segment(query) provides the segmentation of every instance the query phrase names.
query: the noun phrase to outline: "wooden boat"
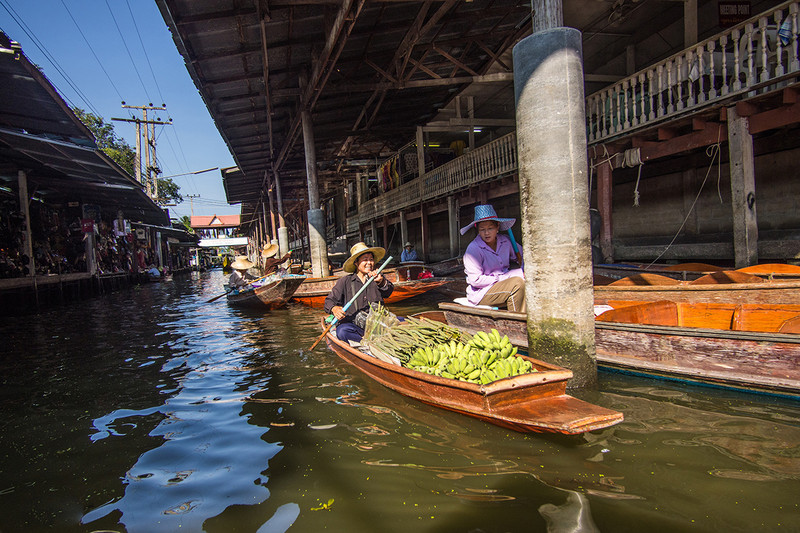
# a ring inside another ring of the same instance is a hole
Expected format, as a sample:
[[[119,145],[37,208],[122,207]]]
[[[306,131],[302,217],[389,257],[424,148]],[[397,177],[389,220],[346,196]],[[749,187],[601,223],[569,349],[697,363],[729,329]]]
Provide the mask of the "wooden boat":
[[[595,284],[594,295],[596,304],[604,304],[610,301],[630,300],[647,301],[669,300],[675,302],[697,303],[756,304],[800,304],[800,279],[781,277],[763,277],[746,269],[731,271],[721,271],[710,273],[690,281],[681,281],[655,273],[644,273],[633,275],[602,285]]]
[[[704,263],[684,263],[672,265],[658,264],[653,265],[632,263],[633,264],[597,264],[593,265],[593,271],[597,279],[617,280],[622,278],[639,274],[655,274],[683,281],[691,281],[713,273],[731,269]],[[737,271],[755,275],[767,279],[800,280],[800,266],[777,263],[755,265],[739,269]]]
[[[227,294],[227,300],[229,304],[237,306],[252,307],[263,309],[274,309],[285,305],[305,279],[305,276],[288,275],[260,286],[253,286],[241,291],[235,291]]]
[[[431,270],[436,277],[450,276],[461,271],[463,274],[463,257],[454,257],[452,258],[437,262],[428,264],[427,268]]]
[[[399,268],[383,270],[383,274],[394,284],[394,289],[391,295],[384,301],[388,304],[395,303],[427,292],[435,288],[440,287],[452,282],[451,278],[434,278],[404,280],[400,279]],[[325,299],[335,284],[341,276],[329,276],[320,278],[307,278],[297,290],[293,296],[294,300],[310,307],[323,308]]]
[[[595,341],[597,361],[601,367],[633,374],[705,384],[753,392],[800,398],[800,305],[762,305],[705,303],[695,304],[668,302],[610,302],[615,308],[599,315],[595,323]],[[526,314],[467,307],[449,303],[440,303],[448,323],[470,332],[494,328],[507,335],[513,344],[528,348]]]
[[[623,421],[622,413],[591,404],[566,394],[566,383],[573,376],[571,371],[544,362],[529,358],[539,372],[512,377],[484,385],[444,378],[424,373],[381,360],[363,352],[336,338],[335,334],[329,332],[326,336],[327,346],[344,360],[354,366],[379,383],[401,394],[428,404],[477,418],[515,431],[548,433],[577,434],[604,428]],[[439,312],[428,312],[425,316],[443,321],[445,316]]]

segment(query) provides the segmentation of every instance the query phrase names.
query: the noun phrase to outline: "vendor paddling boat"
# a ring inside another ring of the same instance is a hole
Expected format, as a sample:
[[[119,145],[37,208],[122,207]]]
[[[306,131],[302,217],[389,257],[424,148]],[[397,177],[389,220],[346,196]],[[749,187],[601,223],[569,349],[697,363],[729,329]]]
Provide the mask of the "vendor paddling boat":
[[[597,364],[607,369],[651,377],[684,381],[752,392],[758,392],[800,399],[800,305],[769,305],[704,303],[613,301],[608,305],[596,306],[595,337]],[[493,327],[507,335],[514,345],[527,348],[528,340],[525,314],[471,307],[450,303],[439,303],[440,307],[449,323],[470,332]]]
[[[280,276],[276,275],[268,277],[241,290],[233,290],[226,295],[228,303],[235,306],[260,308],[261,309],[275,309],[284,306],[305,279],[305,276],[291,275]]]
[[[567,434],[577,434],[604,428],[623,421],[622,413],[580,400],[565,393],[567,381],[573,376],[571,371],[525,356],[535,371],[502,379],[486,384],[473,383],[422,372],[399,364],[388,357],[370,353],[365,346],[355,347],[338,339],[333,331],[326,333],[326,343],[333,352],[377,382],[401,394],[431,405],[463,414],[516,431]],[[418,315],[444,324],[444,314],[440,312],[429,312]]]
[[[391,295],[383,301],[387,303],[395,303],[427,292],[438,287],[451,283],[454,279],[430,277],[417,279],[413,277],[413,270],[410,276],[405,270],[412,270],[408,267],[400,267],[392,269],[388,269],[383,272],[384,276],[395,285]],[[324,301],[340,276],[328,276],[319,278],[307,278],[293,295],[293,299],[298,302],[311,307],[324,308]]]

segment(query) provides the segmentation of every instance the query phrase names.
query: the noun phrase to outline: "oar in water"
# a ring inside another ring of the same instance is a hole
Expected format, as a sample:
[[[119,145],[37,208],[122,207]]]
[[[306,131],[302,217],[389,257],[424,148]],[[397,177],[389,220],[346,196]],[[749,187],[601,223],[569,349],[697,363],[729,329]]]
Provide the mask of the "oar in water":
[[[376,275],[368,278],[364,284],[346,304],[343,308],[343,312],[346,312],[349,307],[354,303],[357,298],[366,288],[383,270],[394,257],[389,256],[376,272]],[[329,317],[325,320],[330,322],[319,338],[314,343],[310,348],[310,351],[314,349],[318,343],[322,340],[329,331],[333,325],[335,325],[338,320],[334,315],[329,315]]]
[[[224,296],[225,296],[235,289],[235,287],[230,287],[226,292],[214,297],[211,299],[207,300],[206,304],[207,303],[211,303]],[[273,273],[271,273],[256,279],[250,281],[244,286],[246,286],[261,280],[267,277]]]

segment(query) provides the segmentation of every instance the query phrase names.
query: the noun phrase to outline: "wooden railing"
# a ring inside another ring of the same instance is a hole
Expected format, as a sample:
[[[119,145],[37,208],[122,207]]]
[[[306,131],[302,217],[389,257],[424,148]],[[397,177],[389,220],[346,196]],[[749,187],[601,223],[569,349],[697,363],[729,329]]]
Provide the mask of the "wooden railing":
[[[516,133],[510,133],[428,172],[423,176],[389,191],[360,205],[358,214],[360,222],[365,222],[392,212],[443,196],[468,187],[480,182],[513,172],[517,169],[516,144]]]
[[[628,133],[632,130],[707,106],[715,102],[743,94],[749,96],[773,90],[797,78],[800,65],[798,52],[798,1],[789,1],[716,35],[587,97],[586,101],[587,139],[590,144]]]

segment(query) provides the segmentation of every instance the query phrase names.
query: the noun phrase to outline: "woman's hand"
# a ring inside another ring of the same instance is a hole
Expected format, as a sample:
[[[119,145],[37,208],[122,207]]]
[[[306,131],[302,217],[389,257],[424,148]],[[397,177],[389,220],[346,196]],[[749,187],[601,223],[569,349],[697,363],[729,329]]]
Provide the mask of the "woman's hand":
[[[379,285],[383,282],[384,278],[382,274],[381,274],[376,271],[370,271],[368,274],[369,276],[374,278],[375,282]]]
[[[337,320],[341,320],[346,316],[342,306],[334,306],[331,310],[331,312]]]

